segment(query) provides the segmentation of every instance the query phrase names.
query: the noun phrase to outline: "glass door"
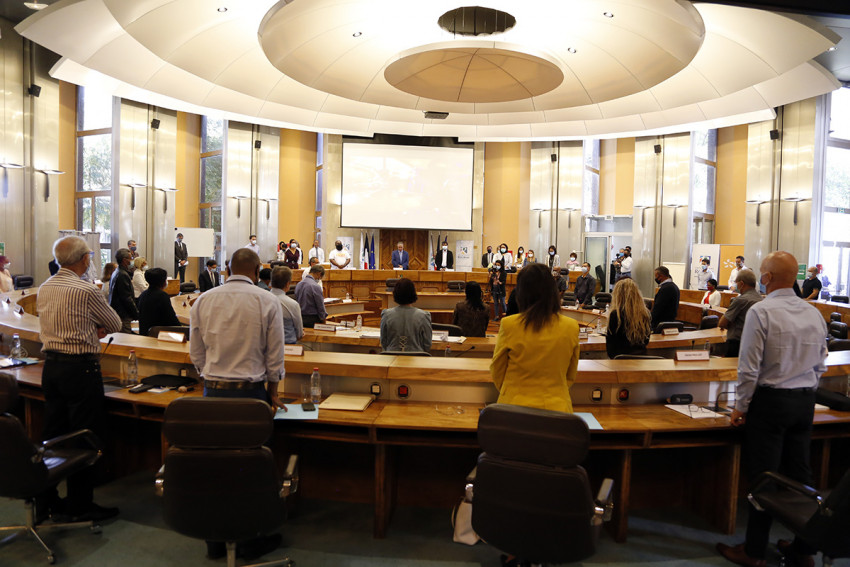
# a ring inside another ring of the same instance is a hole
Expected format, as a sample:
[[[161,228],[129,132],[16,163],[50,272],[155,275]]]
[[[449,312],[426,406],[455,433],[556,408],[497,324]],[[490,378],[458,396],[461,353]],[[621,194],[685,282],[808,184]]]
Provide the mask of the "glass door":
[[[599,291],[610,291],[610,285],[609,281],[610,275],[609,248],[609,236],[585,236],[585,261],[591,265],[590,272],[597,281]]]

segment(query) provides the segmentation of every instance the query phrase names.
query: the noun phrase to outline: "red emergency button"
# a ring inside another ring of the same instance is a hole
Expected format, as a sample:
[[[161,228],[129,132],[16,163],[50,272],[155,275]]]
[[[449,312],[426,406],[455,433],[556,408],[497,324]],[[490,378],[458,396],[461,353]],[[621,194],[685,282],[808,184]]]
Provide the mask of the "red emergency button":
[[[403,399],[409,397],[410,393],[410,388],[406,385],[399,385],[397,389],[397,394],[399,398]]]
[[[619,390],[617,395],[618,401],[623,402],[628,401],[629,397],[629,390],[625,388]]]

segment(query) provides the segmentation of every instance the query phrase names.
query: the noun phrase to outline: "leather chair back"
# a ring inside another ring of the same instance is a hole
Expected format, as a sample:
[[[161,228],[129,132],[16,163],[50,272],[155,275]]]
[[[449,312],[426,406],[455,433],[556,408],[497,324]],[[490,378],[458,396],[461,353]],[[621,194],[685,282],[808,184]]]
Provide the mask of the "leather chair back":
[[[842,321],[842,317],[840,312],[833,312],[831,313],[830,314],[830,322],[840,322]]]
[[[187,294],[195,292],[197,288],[197,286],[194,282],[190,281],[191,282],[185,282],[180,284],[179,289],[180,294]]]
[[[165,458],[163,505],[165,522],[177,532],[187,536],[212,541],[243,541],[277,529],[286,519],[285,501],[280,498],[281,484],[272,450],[262,445],[269,439],[273,429],[273,413],[267,403],[255,399],[201,398],[180,398],[169,404],[164,417],[163,432],[170,446]]]
[[[833,321],[829,323],[828,328],[829,335],[836,339],[848,339],[848,326],[846,323]]]
[[[0,497],[26,499],[47,488],[48,470],[42,459],[34,458],[38,450],[29,439],[23,426],[16,416],[10,413],[18,403],[18,390],[16,378],[10,373],[0,373]]]
[[[850,350],[850,340],[844,339],[833,339],[827,343],[828,352],[845,351]]]
[[[699,329],[708,329],[717,328],[719,321],[719,317],[716,315],[708,315],[702,317]]]
[[[31,288],[34,283],[34,278],[29,275],[17,275],[13,276],[15,289],[22,289]]]
[[[849,297],[845,295],[833,295],[830,300],[833,302],[845,303],[846,304],[850,303],[850,297]]]
[[[571,291],[564,291],[562,298],[562,304],[571,306],[575,304],[576,300],[576,296],[575,292]]]
[[[450,324],[432,323],[432,331],[448,331],[449,336],[459,337],[463,335],[461,327],[454,325]]]
[[[395,286],[399,280],[401,278],[387,278],[385,283],[386,285],[386,291],[393,291]]]
[[[481,412],[478,427],[478,440],[483,452],[479,457],[474,485],[472,524],[477,534],[496,548],[532,563],[564,563],[578,561],[595,553],[598,529],[590,524],[594,514],[594,502],[586,471],[579,465],[585,458],[589,448],[589,431],[583,420],[572,414],[494,403]]]
[[[603,308],[611,303],[612,299],[612,295],[607,292],[598,292],[594,297],[594,308]]]
[[[800,535],[803,540],[811,544],[825,555],[833,559],[850,557],[850,537],[846,537],[850,530],[850,471],[847,471],[837,485],[828,495],[823,506],[819,507],[812,517],[807,522],[804,530]]]
[[[451,280],[447,282],[447,290],[450,292],[464,292],[466,285],[466,281],[462,280]]]
[[[682,332],[684,328],[684,324],[679,321],[671,321],[667,322],[659,322],[654,331],[655,334],[661,334],[664,329],[672,328],[676,328],[680,332]]]

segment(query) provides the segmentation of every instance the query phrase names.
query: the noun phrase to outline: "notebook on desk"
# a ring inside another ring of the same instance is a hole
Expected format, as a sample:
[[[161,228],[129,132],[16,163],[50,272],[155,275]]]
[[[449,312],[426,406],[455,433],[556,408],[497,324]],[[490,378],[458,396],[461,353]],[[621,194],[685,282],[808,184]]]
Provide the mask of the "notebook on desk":
[[[364,411],[370,405],[374,398],[371,394],[333,393],[326,399],[319,404],[319,409],[333,410]]]

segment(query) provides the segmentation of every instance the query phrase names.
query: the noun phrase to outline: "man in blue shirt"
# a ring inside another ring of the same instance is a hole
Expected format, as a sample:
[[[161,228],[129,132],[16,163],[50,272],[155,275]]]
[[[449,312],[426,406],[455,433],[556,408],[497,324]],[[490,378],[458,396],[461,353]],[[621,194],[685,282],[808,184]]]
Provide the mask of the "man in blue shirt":
[[[309,274],[296,285],[295,291],[296,301],[300,304],[303,326],[311,328],[317,323],[324,323],[327,317],[322,290],[318,283],[323,278],[325,270],[322,266],[317,264],[311,267]]]
[[[782,472],[794,480],[811,485],[809,450],[814,411],[815,395],[819,379],[825,370],[827,328],[824,319],[815,308],[795,295],[793,288],[797,271],[797,261],[790,253],[779,251],[768,255],[761,264],[759,281],[765,286],[768,294],[764,300],[753,305],[748,311],[741,339],[738,367],[737,400],[731,418],[733,427],[745,426],[745,456],[749,473],[754,481],[763,471]],[[717,549],[726,558],[736,564],[757,567],[764,566],[772,517],[750,506],[745,543],[733,547],[718,542]],[[790,560],[788,564],[806,567],[815,565],[812,556],[816,552],[802,541],[789,542],[780,540],[778,548]]]

